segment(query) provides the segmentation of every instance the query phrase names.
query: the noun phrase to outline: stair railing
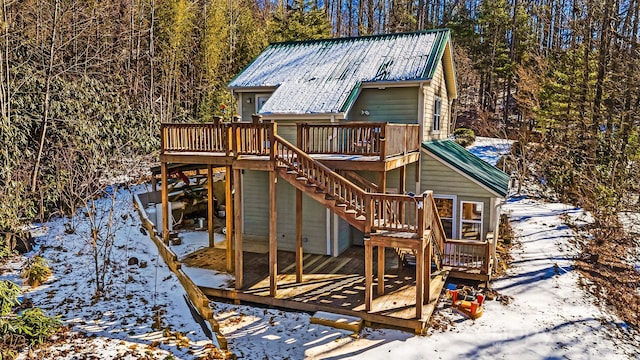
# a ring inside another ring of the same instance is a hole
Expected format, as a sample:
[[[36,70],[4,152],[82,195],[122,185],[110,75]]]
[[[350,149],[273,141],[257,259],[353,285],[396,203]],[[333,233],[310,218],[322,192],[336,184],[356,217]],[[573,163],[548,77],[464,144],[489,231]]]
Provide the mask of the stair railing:
[[[305,177],[308,182],[321,189],[334,198],[337,202],[345,204],[351,209],[356,210],[356,216],[367,215],[368,193],[347,179],[335,172],[325,165],[317,161],[307,154],[278,135],[274,135],[275,145],[275,155],[276,165],[282,164],[295,171],[301,176]]]

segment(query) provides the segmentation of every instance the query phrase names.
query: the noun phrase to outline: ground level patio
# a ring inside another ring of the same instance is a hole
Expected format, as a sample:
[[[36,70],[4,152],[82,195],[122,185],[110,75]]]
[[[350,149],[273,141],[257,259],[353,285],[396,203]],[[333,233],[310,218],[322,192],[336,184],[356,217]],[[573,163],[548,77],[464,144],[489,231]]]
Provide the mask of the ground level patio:
[[[310,312],[322,311],[358,317],[369,323],[374,323],[414,330],[419,333],[423,332],[432,313],[445,282],[446,272],[437,272],[432,276],[430,292],[431,296],[423,307],[422,318],[416,318],[416,302],[415,268],[399,266],[399,259],[392,250],[385,251],[385,292],[382,296],[374,293],[371,311],[366,312],[365,304],[364,247],[353,246],[337,257],[322,255],[304,254],[303,279],[301,283],[296,282],[295,265],[295,252],[278,251],[277,258],[278,262],[277,292],[275,297],[270,296],[268,245],[254,242],[247,250],[252,251],[244,251],[243,287],[237,291],[234,287],[233,277],[226,273],[230,280],[226,284],[212,279],[210,287],[207,283],[207,279],[199,278],[198,285],[207,296],[229,299]],[[183,257],[182,262],[185,267],[213,270],[218,273],[225,273],[226,259],[225,250],[218,247],[206,247]],[[375,276],[373,289],[378,288]]]

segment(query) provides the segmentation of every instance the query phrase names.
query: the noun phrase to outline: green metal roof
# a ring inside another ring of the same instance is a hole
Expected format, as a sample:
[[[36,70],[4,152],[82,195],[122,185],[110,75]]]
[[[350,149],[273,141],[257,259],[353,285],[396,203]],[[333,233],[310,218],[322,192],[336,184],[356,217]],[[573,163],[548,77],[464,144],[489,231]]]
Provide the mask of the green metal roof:
[[[495,193],[503,197],[507,195],[509,184],[509,176],[495,167],[484,161],[453,141],[449,140],[439,140],[437,141],[426,141],[422,143],[422,148],[431,154],[464,174],[469,178],[485,187]]]

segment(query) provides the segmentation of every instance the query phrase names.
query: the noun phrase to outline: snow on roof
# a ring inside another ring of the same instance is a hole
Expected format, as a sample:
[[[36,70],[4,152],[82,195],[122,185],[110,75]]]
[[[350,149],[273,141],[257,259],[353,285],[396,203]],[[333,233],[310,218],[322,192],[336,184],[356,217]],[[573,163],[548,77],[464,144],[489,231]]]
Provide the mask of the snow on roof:
[[[259,56],[231,81],[228,88],[236,90],[250,90],[254,88],[277,88],[261,109],[260,114],[325,114],[345,112],[354,100],[351,95],[362,83],[373,82],[418,81],[431,79],[449,36],[449,29],[420,32],[296,42],[275,43],[266,48]]]

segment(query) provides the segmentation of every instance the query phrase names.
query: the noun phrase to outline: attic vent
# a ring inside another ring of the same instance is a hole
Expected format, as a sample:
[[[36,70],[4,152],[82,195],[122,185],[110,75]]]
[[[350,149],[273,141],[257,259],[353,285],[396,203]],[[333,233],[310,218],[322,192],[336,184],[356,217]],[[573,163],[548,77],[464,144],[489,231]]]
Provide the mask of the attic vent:
[[[381,65],[378,69],[375,78],[374,76],[374,80],[380,80],[385,78],[388,74],[388,68],[393,64],[393,60],[389,60],[381,64]]]

